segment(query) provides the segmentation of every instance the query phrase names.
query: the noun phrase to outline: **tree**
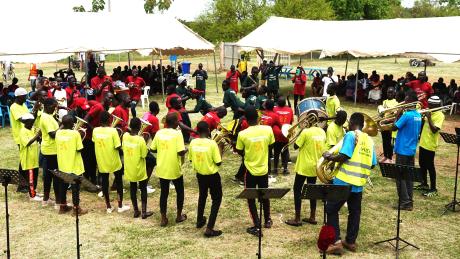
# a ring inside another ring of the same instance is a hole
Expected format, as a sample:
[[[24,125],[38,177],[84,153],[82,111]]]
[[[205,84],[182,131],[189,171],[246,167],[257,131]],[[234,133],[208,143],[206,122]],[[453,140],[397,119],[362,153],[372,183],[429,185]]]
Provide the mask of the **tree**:
[[[335,18],[335,14],[332,8],[330,3],[325,0],[278,0],[274,2],[272,11],[274,15],[284,17],[304,19],[320,20],[330,20]]]
[[[328,0],[336,14],[338,20],[358,20],[362,19],[369,20],[379,19],[394,18],[398,12],[401,5],[400,0]]]
[[[171,5],[174,0],[144,0],[144,9],[146,13],[153,13],[156,9],[161,12],[170,8]],[[92,10],[89,12],[96,12],[104,10],[105,6],[105,0],[92,0]],[[72,8],[74,12],[86,12],[85,8],[81,5],[80,6],[76,6]]]

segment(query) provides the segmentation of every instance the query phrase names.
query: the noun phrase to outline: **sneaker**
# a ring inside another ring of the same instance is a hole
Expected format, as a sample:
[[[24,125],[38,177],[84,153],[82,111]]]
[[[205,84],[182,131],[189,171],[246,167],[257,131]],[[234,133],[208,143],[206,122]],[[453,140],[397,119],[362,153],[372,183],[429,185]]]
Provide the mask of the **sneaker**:
[[[156,190],[150,186],[147,186],[147,194],[150,194],[155,192]]]
[[[104,196],[102,191],[100,191],[97,196],[100,198],[103,198]]]
[[[120,208],[120,206],[117,210],[118,213],[122,213],[129,210],[130,208],[130,206],[124,205]]]
[[[268,180],[269,184],[276,183],[277,181],[276,177],[275,177],[271,175],[269,175],[269,179]]]
[[[36,193],[36,196],[41,197],[45,196],[41,193]]]
[[[260,232],[258,228],[254,226],[252,227],[247,228],[247,233],[248,233],[257,237],[258,237]],[[263,234],[262,235],[263,237]]]
[[[428,191],[424,193],[423,192],[423,196],[428,197],[434,197],[438,195],[437,190],[431,190],[429,191]]]
[[[175,187],[174,185],[171,181],[169,185],[170,189],[173,189],[174,191]]]
[[[271,228],[273,224],[273,221],[270,219],[269,219],[265,222],[264,227],[267,228]]]
[[[31,201],[35,201],[38,202],[43,201],[43,198],[38,196],[36,196],[32,198],[31,196],[29,200]]]
[[[106,210],[107,214],[111,214],[112,213],[114,209],[112,208],[107,208]]]
[[[43,200],[42,201],[42,206],[46,207],[46,206],[50,205],[50,206],[55,204],[54,200],[50,199],[46,200],[47,201]]]

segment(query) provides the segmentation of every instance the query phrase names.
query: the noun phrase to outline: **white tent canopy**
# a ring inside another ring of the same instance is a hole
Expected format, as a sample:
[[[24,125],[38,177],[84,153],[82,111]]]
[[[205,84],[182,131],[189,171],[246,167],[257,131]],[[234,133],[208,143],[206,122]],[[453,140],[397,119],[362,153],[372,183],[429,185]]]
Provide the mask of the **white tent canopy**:
[[[278,53],[289,54],[306,54],[312,51],[322,51],[322,57],[348,53],[356,57],[372,57],[409,54],[427,56],[445,62],[454,62],[460,60],[460,45],[454,40],[442,39],[436,35],[448,36],[453,34],[452,28],[460,28],[460,17],[417,18],[407,19],[340,21],[306,20],[276,17],[270,17],[265,23],[237,42],[237,45],[247,50],[252,49],[261,49]]]
[[[185,50],[190,53],[194,51],[201,53],[214,51],[214,45],[209,42],[175,19],[165,15],[153,14],[140,14],[84,13],[68,12],[70,13],[45,14],[38,12],[26,14],[20,14],[28,17],[28,22],[15,22],[17,14],[0,11],[3,21],[12,21],[8,36],[0,45],[0,60],[5,60],[21,62],[44,62],[64,58],[72,53],[89,51],[100,52],[109,52],[113,53],[136,50],[142,54],[147,55],[155,49],[160,50],[172,50],[176,49]]]

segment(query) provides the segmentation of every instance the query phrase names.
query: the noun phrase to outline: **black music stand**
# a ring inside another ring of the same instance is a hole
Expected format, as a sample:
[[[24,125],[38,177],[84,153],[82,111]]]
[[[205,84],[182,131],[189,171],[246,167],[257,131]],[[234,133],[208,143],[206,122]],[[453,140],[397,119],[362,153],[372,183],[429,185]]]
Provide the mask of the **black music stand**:
[[[240,199],[259,199],[259,226],[257,226],[259,231],[258,242],[258,251],[257,255],[259,259],[262,258],[261,252],[262,252],[261,248],[262,234],[262,215],[263,199],[280,199],[291,190],[288,188],[246,188],[235,198]]]
[[[4,251],[7,255],[7,259],[11,258],[10,244],[9,233],[9,222],[8,201],[8,185],[11,184],[21,186],[25,186],[26,184],[26,180],[21,176],[17,170],[4,169],[0,169],[0,182],[4,186],[5,196],[5,209],[6,229],[7,247],[6,251]]]
[[[326,225],[327,221],[326,206],[326,201],[340,201],[347,200],[350,194],[351,186],[342,185],[324,184],[304,184],[302,191],[301,199],[319,200],[323,200],[323,225]],[[322,258],[326,258],[326,252],[325,249],[322,253]]]
[[[98,192],[99,188],[81,175],[77,175],[69,173],[65,173],[57,170],[50,170],[54,175],[66,183],[71,184],[75,184],[78,191],[79,189],[80,191],[80,186],[82,185],[91,192]],[[79,202],[79,198],[74,205],[74,207],[77,206],[77,210],[75,214],[76,222],[76,230],[77,252],[77,258],[79,259],[80,257],[80,247],[81,247],[79,235],[79,214],[78,210]]]
[[[457,194],[458,176],[459,168],[460,146],[460,128],[456,128],[456,131],[457,135],[448,133],[442,132],[440,134],[446,143],[455,144],[457,145],[457,153],[455,181],[454,188],[454,192],[453,199],[449,204],[445,205],[445,209],[443,213],[441,214],[443,215],[448,211],[456,212],[460,210],[456,210],[456,206],[460,207],[460,202],[456,199]]]
[[[414,182],[421,182],[421,176],[420,169],[412,166],[396,164],[388,163],[379,163],[381,171],[383,177],[399,180],[410,180]],[[396,237],[374,243],[375,245],[387,242],[395,248],[396,254],[396,258],[400,257],[399,256],[399,251],[407,247],[407,246],[411,246],[419,250],[421,249],[415,245],[408,242],[400,237],[400,223],[403,221],[400,219],[401,209],[401,202],[399,193],[398,189],[398,208],[396,228]],[[407,245],[401,248],[400,248],[399,242],[403,242]],[[391,241],[396,241],[396,245],[392,245]]]

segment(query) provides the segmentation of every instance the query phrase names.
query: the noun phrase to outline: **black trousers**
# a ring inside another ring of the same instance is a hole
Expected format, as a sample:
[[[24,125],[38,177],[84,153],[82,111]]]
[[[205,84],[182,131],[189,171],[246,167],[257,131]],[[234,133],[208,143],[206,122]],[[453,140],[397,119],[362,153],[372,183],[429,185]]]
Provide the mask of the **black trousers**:
[[[392,132],[390,131],[382,131],[381,133],[382,137],[382,141],[384,156],[389,159],[392,159],[393,155],[392,135]]]
[[[411,180],[407,180],[397,179],[396,182],[398,193],[399,198],[401,203],[401,206],[412,206],[413,204],[413,181]],[[414,166],[414,156],[408,156],[396,154],[396,164]]]
[[[60,199],[61,195],[59,193],[61,189],[62,181],[52,173],[50,171],[58,169],[57,156],[58,155],[44,155],[45,159],[46,170],[43,170],[43,175],[44,201],[48,200],[51,188],[51,184],[53,184],[53,188],[55,195],[56,202],[57,204],[61,204],[61,200]]]
[[[146,204],[147,202],[147,179],[145,180],[138,182],[130,182],[130,192],[131,200],[133,207],[135,211],[138,211],[137,194],[138,187],[141,192],[141,200],[142,204]],[[118,188],[118,184],[117,182],[117,186]]]
[[[101,180],[102,190],[106,203],[106,204],[110,204],[109,195],[109,178],[110,174],[108,173],[100,173],[99,175]],[[123,200],[123,186],[122,177],[123,173],[121,170],[114,172],[115,179],[114,180],[117,191],[118,198],[118,202]]]
[[[245,180],[244,179],[244,175],[246,171],[246,169],[244,163],[244,158],[242,158],[242,161],[238,170],[237,175],[236,173],[235,178],[241,181]]]
[[[295,213],[300,215],[301,211],[301,198],[302,188],[304,184],[304,183],[306,179],[308,184],[316,184],[316,181],[317,177],[309,177],[298,174],[296,174],[293,187],[294,195]],[[310,211],[316,211],[317,200],[310,200]]]
[[[190,115],[186,112],[181,112],[182,122],[189,127],[191,127],[191,122],[189,116]],[[188,143],[189,141],[190,143],[190,132],[186,131],[182,131],[183,139],[184,137],[184,142]]]
[[[247,169],[245,175],[245,188],[268,188],[268,174],[261,176],[255,176],[251,174]],[[253,221],[254,226],[259,226],[260,222],[256,204],[254,199],[248,199],[248,203],[249,211],[251,217]],[[270,216],[270,203],[269,199],[263,199],[262,202],[263,206],[263,210],[265,222],[271,219]]]
[[[177,210],[178,212],[182,211],[183,207],[184,199],[184,189],[183,176],[180,177],[176,179],[172,180],[171,180],[159,178],[160,180],[160,186],[161,190],[160,199],[160,211],[163,215],[167,213],[167,202],[169,194],[169,183],[172,181],[175,187],[176,195],[177,195],[176,200]]]
[[[282,152],[281,152],[283,148],[287,143],[288,142],[275,142],[273,147],[274,153],[274,169],[276,170],[278,169],[279,159],[281,154],[281,158],[283,169],[286,170],[287,170],[289,158],[289,149],[287,148]]]
[[[351,192],[349,197],[347,201],[328,201],[326,204],[327,224],[335,228],[336,240],[341,240],[340,234],[339,219],[339,212],[342,206],[347,202],[348,206],[348,213],[347,233],[345,239],[347,243],[351,244],[355,244],[358,235],[360,223],[361,206],[362,196],[362,192],[357,193]]]
[[[39,171],[38,168],[36,168],[28,170],[22,170],[22,167],[19,172],[20,172],[21,176],[26,177],[24,178],[29,180],[27,181],[28,185],[28,191],[29,195],[31,198],[35,197],[35,191],[36,191],[38,179],[38,175]],[[32,190],[34,193],[34,194],[32,194]],[[29,172],[32,171],[32,174]]]
[[[26,171],[22,170],[21,162],[19,160],[19,165],[18,170],[19,174],[25,179],[28,179],[28,175]],[[18,185],[17,187],[17,191],[19,191],[27,189],[27,185],[22,186]],[[18,144],[18,148],[20,149],[20,147]]]
[[[207,224],[207,228],[213,229],[215,224],[218,213],[221,203],[223,194],[222,193],[221,176],[217,173],[210,175],[202,175],[198,173],[196,175],[198,183],[199,189],[199,193],[197,215],[197,222],[200,222],[203,218],[206,202],[208,194],[208,189],[211,196],[212,203],[211,208],[209,219]]]
[[[301,102],[304,98],[304,95],[298,95],[294,94],[294,104],[295,114],[298,115],[297,105],[300,100]]]
[[[60,194],[60,199],[61,203],[59,204],[66,205],[67,203],[67,192],[69,185],[70,184],[63,182],[65,181],[61,181],[60,184],[60,191],[59,196]],[[79,185],[73,184],[71,184],[72,196],[72,201],[74,206],[79,206],[80,201],[79,197],[80,189]]]
[[[436,190],[436,171],[434,163],[435,152],[425,149],[421,146],[419,149],[419,163],[422,176],[422,183],[423,185],[427,185],[427,175],[429,172],[430,180],[430,190]]]
[[[96,159],[94,141],[93,143],[91,139],[84,139],[83,141],[83,145],[84,147],[81,153],[84,165],[85,173],[84,172],[84,177],[90,180],[93,184],[97,184],[97,180],[96,173],[97,163]]]

